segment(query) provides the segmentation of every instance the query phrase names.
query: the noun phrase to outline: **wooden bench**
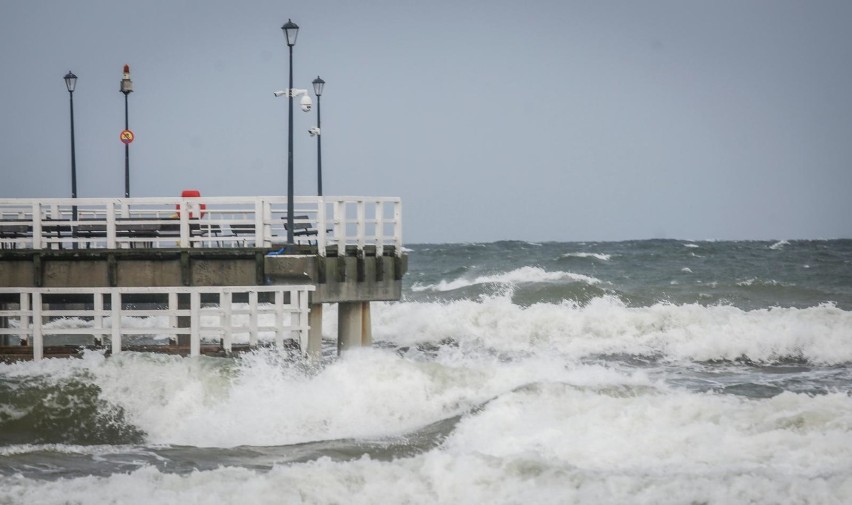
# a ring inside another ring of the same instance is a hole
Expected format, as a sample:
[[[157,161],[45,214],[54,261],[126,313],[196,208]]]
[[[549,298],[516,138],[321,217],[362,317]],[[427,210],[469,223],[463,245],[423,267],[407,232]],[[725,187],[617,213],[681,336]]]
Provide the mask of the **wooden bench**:
[[[12,249],[16,248],[16,240],[32,237],[32,225],[22,223],[29,223],[29,221],[22,221],[21,224],[5,224],[10,222],[8,220],[1,222],[4,224],[0,226],[0,239],[4,239],[0,245],[4,249],[8,248]]]
[[[316,237],[318,234],[318,230],[313,227],[313,223],[309,221],[307,215],[303,215],[299,216],[294,216],[293,231],[293,236],[299,236]],[[281,218],[284,220],[284,229],[288,230],[287,216],[285,216]],[[308,243],[316,246],[317,239],[313,240],[313,244],[309,238]],[[325,233],[331,233],[333,229],[327,229]]]
[[[190,237],[204,237],[211,238],[220,236],[221,230],[220,225],[213,223],[203,223],[193,219],[189,224]],[[163,238],[180,238],[180,222],[158,225],[156,231],[156,237]],[[190,242],[190,246],[194,246],[194,242]]]

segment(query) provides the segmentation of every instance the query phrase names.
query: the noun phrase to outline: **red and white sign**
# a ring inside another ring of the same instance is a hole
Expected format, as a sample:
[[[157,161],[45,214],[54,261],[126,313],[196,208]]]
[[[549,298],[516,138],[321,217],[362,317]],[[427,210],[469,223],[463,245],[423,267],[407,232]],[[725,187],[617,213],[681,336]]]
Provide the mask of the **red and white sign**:
[[[120,137],[121,141],[125,144],[129,144],[133,142],[134,138],[134,133],[130,130],[126,130],[121,131]]]

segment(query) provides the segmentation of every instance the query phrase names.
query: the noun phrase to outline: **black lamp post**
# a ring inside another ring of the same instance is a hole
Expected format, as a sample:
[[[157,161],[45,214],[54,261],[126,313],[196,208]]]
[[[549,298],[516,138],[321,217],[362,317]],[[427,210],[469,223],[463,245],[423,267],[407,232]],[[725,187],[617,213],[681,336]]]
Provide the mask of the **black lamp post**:
[[[318,76],[312,82],[315,94],[317,98],[317,166],[318,188],[318,196],[323,196],[322,183],[321,158],[321,128],[320,105],[320,98],[322,94],[325,81]]]
[[[124,94],[125,100],[125,130],[129,130],[128,113],[128,97],[129,93],[133,92],[133,86],[130,74],[129,65],[124,65],[123,72],[123,77],[120,86],[120,92]],[[130,182],[129,159],[129,142],[125,142],[125,196],[127,199],[130,195]]]
[[[287,92],[289,101],[288,130],[288,196],[287,209],[288,213],[287,218],[287,241],[288,245],[294,244],[294,179],[293,156],[293,46],[295,45],[299,27],[288,18],[288,22],[282,26],[282,27],[289,50],[289,86]]]
[[[64,77],[67,89],[69,93],[70,107],[71,144],[71,182],[72,198],[77,199],[76,171],[75,150],[74,121],[73,94],[76,86],[77,76],[70,71]],[[75,204],[72,208],[72,220],[77,222],[77,207]],[[76,227],[73,229],[76,231]],[[76,241],[74,245],[76,247]]]

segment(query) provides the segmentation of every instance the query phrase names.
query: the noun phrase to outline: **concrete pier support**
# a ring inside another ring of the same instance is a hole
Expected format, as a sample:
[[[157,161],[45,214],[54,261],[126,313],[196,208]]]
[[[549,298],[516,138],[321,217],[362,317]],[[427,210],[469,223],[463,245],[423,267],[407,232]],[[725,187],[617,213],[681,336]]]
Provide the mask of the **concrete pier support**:
[[[341,353],[350,349],[372,345],[372,334],[371,323],[370,302],[340,302],[338,305],[338,352]]]
[[[314,360],[320,360],[322,353],[322,330],[323,304],[310,304],[309,321],[309,327],[308,342],[306,352],[309,359]]]
[[[338,305],[338,354],[348,350],[360,347],[362,342],[362,302],[340,302]]]
[[[370,307],[370,302],[361,302],[361,310],[362,314],[361,319],[361,345],[364,347],[368,347],[372,346],[371,312]]]

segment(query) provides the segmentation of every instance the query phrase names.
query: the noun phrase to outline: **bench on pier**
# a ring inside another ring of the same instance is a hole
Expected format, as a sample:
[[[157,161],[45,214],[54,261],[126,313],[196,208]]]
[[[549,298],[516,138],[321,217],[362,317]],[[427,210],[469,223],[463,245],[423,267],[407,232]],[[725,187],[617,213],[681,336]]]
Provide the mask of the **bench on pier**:
[[[315,237],[318,235],[318,230],[313,227],[313,223],[308,220],[308,216],[304,215],[299,216],[294,216],[293,229],[293,235],[296,237],[300,236]],[[287,215],[281,218],[284,222],[284,228],[286,232],[288,230]],[[315,238],[312,242],[309,238],[307,243],[315,245],[317,241]],[[331,233],[333,229],[327,229],[325,233]]]
[[[15,240],[30,239],[33,237],[33,228],[32,221],[28,219],[23,219],[19,220],[3,220],[0,226],[0,239],[4,239],[2,242],[2,248],[16,248]],[[42,221],[41,231],[43,235],[51,236],[58,239],[62,237],[64,233],[70,233],[72,228],[69,224],[63,224],[67,221],[47,218]]]
[[[149,239],[148,242],[157,236],[158,229],[158,225],[154,224],[143,224],[133,223],[127,218],[120,218],[116,220],[116,237],[135,239]],[[91,241],[95,239],[103,239],[107,237],[107,225],[105,221],[99,220],[94,220],[87,222],[84,220],[74,231],[77,238],[86,239],[90,241],[87,246],[91,247]]]
[[[204,237],[211,238],[220,236],[221,230],[220,225],[213,223],[203,223],[193,219],[189,224],[190,237]],[[180,223],[170,223],[166,224],[158,225],[156,237],[160,238],[180,238]]]
[[[294,217],[293,235],[297,237],[314,237],[318,235],[318,231],[313,227],[313,223],[309,219],[309,215],[298,215]],[[252,223],[232,223],[228,226],[233,237],[242,238],[244,243],[251,238],[255,236],[255,225]],[[283,225],[285,232],[288,228],[287,217],[283,215],[282,219],[284,223]],[[327,230],[329,233],[333,230]]]
[[[2,221],[3,225],[0,228],[0,240],[1,238],[0,247],[4,249],[8,248],[15,249],[16,245],[15,241],[20,239],[32,237],[32,226],[28,224],[6,224],[11,221]]]

